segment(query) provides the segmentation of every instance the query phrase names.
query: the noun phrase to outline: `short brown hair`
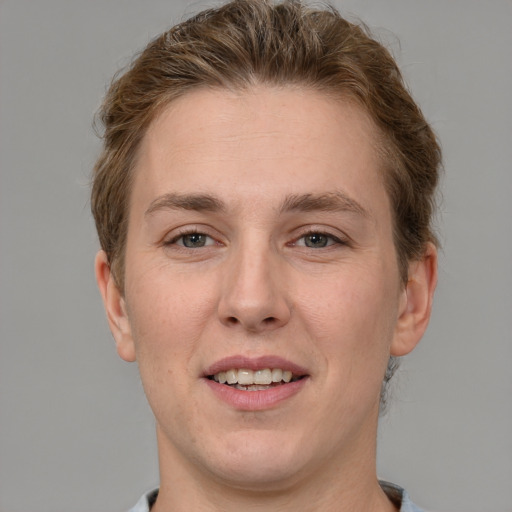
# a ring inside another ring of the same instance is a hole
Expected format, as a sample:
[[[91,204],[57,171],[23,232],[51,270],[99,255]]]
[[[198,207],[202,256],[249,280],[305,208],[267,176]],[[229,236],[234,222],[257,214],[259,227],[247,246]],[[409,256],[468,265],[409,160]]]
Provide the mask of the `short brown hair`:
[[[347,22],[333,7],[322,10],[310,8],[299,1],[287,0],[275,5],[269,0],[234,0],[217,9],[206,10],[162,34],[150,43],[126,72],[113,80],[99,113],[99,118],[104,127],[103,150],[94,168],[92,194],[92,209],[101,245],[108,257],[117,284],[123,290],[124,252],[127,229],[127,210],[132,172],[139,144],[152,120],[165,105],[192,89],[205,86],[242,89],[257,83],[276,85],[296,84],[355,100],[364,107],[379,128],[384,138],[386,174],[385,181],[394,214],[395,242],[402,279],[406,282],[408,261],[422,256],[426,242],[437,242],[431,225],[441,152],[435,136],[404,84],[399,69],[387,49],[370,37],[366,27]]]
[[[124,252],[126,240],[130,185],[139,144],[152,120],[172,100],[197,87],[216,87],[240,90],[256,84],[304,86],[338,98],[354,99],[371,117],[381,132],[385,183],[393,211],[395,243],[401,278],[406,283],[409,262],[422,256],[428,242],[436,242],[432,222],[441,156],[436,137],[406,88],[397,65],[387,49],[371,37],[366,27],[348,22],[333,8],[318,9],[309,7],[297,0],[286,0],[276,4],[269,0],[234,0],[216,9],[209,9],[175,26],[152,41],[136,59],[128,70],[113,80],[99,114],[104,127],[104,147],[94,169],[92,193],[92,209],[101,245],[107,255],[116,282],[122,292],[124,285]]]

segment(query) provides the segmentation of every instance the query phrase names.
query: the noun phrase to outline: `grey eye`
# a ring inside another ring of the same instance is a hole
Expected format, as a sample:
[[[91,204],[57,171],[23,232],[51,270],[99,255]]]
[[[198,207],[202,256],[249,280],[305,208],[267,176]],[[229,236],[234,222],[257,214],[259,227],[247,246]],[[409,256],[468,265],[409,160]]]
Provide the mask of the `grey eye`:
[[[181,237],[182,245],[188,248],[197,248],[207,246],[209,237],[206,235],[199,233],[192,233],[190,234],[186,234]]]
[[[304,236],[304,242],[305,246],[312,248],[321,248],[325,247],[331,243],[332,243],[332,239],[328,236],[320,233],[311,233],[311,234]]]

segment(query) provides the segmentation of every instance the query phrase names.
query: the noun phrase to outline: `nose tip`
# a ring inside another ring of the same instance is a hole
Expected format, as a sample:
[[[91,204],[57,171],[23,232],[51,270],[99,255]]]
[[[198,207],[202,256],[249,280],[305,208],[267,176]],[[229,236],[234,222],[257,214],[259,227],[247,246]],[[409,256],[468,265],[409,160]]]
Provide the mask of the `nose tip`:
[[[273,330],[284,326],[290,319],[291,311],[282,281],[284,275],[277,262],[267,255],[257,258],[251,257],[231,266],[224,280],[222,297],[220,298],[218,310],[220,320],[225,326],[242,328],[249,332],[263,332]]]

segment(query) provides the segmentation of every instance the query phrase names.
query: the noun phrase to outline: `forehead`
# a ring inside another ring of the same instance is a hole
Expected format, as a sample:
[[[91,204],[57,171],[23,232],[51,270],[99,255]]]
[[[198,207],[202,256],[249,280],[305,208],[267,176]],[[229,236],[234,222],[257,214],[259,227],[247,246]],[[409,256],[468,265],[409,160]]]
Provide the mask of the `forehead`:
[[[360,197],[364,201],[364,195],[382,196],[384,189],[378,147],[378,132],[373,122],[363,109],[354,103],[346,100],[336,100],[316,91],[294,87],[281,88],[260,86],[241,92],[230,91],[223,89],[200,89],[190,92],[168,105],[152,123],[142,141],[135,170],[134,194],[147,204],[162,192],[182,191],[187,193],[210,192],[212,187],[233,201],[257,198],[259,192],[267,197],[270,184],[272,193],[321,193],[341,187],[344,193]]]

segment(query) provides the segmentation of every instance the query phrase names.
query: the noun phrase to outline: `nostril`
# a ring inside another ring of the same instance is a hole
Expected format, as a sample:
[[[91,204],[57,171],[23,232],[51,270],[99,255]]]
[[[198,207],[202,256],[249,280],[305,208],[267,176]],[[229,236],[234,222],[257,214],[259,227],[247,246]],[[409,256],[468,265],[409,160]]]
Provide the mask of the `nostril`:
[[[227,322],[234,325],[239,323],[239,320],[235,317],[232,316],[227,318]]]
[[[266,324],[270,324],[276,321],[276,318],[274,317],[268,317],[263,320],[263,322]]]

